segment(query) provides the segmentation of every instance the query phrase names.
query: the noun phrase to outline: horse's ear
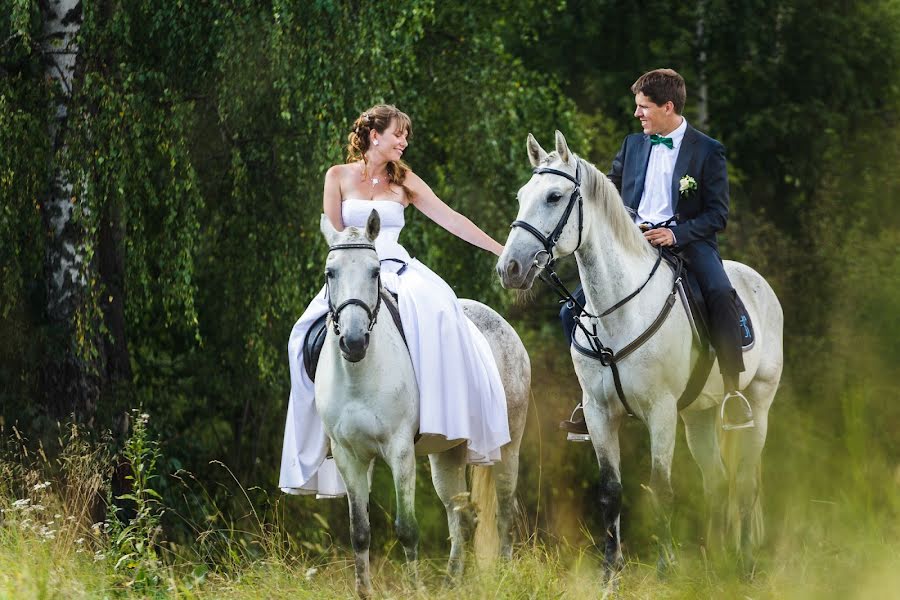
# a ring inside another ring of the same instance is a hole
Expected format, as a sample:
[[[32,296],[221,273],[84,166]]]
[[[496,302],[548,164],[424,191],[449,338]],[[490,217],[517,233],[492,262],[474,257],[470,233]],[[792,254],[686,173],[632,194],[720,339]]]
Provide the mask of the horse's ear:
[[[366,225],[365,234],[370,241],[375,241],[380,231],[380,217],[378,212],[374,209],[373,209],[368,217]]]
[[[561,160],[565,163],[569,163],[570,155],[569,149],[566,141],[562,133],[557,129],[555,133],[556,150]]]
[[[531,133],[529,133],[527,140],[527,151],[529,159],[533,167],[537,167],[548,155],[546,151],[543,150]]]
[[[322,214],[320,218],[320,230],[327,242],[329,246],[333,245],[335,243],[335,239],[339,233],[333,226],[327,215]]]

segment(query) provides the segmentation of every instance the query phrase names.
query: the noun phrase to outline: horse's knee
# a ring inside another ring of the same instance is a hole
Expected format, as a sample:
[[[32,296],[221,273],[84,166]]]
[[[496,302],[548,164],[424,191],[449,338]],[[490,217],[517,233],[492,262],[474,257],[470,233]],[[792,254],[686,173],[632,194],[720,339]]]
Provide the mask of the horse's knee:
[[[352,546],[355,552],[363,552],[368,550],[370,545],[370,529],[368,525],[364,525],[362,526],[358,526],[352,527],[351,538]]]
[[[657,502],[663,506],[667,506],[672,503],[674,496],[670,479],[655,469],[651,472],[650,487]]]
[[[410,518],[406,519],[398,519],[395,524],[396,532],[397,537],[403,547],[408,548],[414,547],[418,544],[419,534],[417,523],[414,518]]]
[[[622,486],[620,481],[615,477],[611,475],[603,478],[600,485],[600,493],[599,502],[601,507],[601,511],[608,525],[611,521],[618,517],[621,509],[622,497]]]

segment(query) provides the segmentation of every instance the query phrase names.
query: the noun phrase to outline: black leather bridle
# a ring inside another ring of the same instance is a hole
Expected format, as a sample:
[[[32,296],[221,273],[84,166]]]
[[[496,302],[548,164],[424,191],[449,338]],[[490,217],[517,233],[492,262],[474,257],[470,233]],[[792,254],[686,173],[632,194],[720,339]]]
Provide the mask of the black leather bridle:
[[[565,210],[553,231],[546,237],[536,228],[527,222],[519,220],[513,222],[510,228],[521,227],[536,237],[545,248],[534,256],[534,265],[538,266],[537,259],[541,252],[547,252],[549,260],[541,269],[539,277],[553,289],[572,309],[576,326],[585,334],[588,346],[581,345],[573,332],[572,345],[580,353],[595,359],[612,370],[614,385],[618,396],[627,414],[631,417],[635,414],[628,403],[620,378],[617,363],[635,351],[651,338],[666,319],[675,301],[677,286],[682,276],[683,262],[675,256],[676,270],[672,289],[655,321],[634,340],[617,352],[603,343],[598,336],[596,323],[592,323],[589,331],[583,320],[600,319],[617,310],[639,294],[652,278],[662,261],[663,249],[659,248],[658,257],[646,280],[633,292],[598,315],[589,313],[567,288],[552,269],[553,263],[557,260],[553,255],[553,251],[577,201],[579,211],[578,240],[575,250],[581,246],[583,231],[583,202],[580,191],[580,165],[576,163],[576,177],[559,170],[547,168],[534,168],[533,174],[554,174],[573,182],[575,186]],[[668,226],[668,222],[656,226]]]
[[[328,314],[332,324],[333,330],[336,335],[340,335],[340,327],[339,316],[341,311],[348,306],[355,305],[362,307],[366,312],[369,320],[367,331],[371,332],[377,320],[378,313],[381,305],[381,287],[380,270],[378,276],[378,288],[376,304],[374,310],[364,301],[356,298],[351,298],[342,302],[339,306],[335,307],[333,303],[328,280],[329,279],[326,275],[326,293],[328,305]],[[376,249],[373,244],[365,243],[345,243],[343,244],[336,244],[329,247],[329,253],[333,251],[356,249],[369,249],[376,253]]]
[[[519,227],[527,231],[537,238],[544,247],[549,259],[546,266],[552,266],[557,259],[553,256],[553,249],[557,244],[562,233],[577,202],[578,209],[578,243],[575,249],[579,248],[582,240],[583,220],[583,202],[580,190],[580,166],[576,163],[576,173],[574,177],[565,172],[550,168],[540,167],[533,169],[533,174],[551,174],[560,176],[574,183],[575,187],[571,194],[567,205],[559,221],[551,233],[545,237],[537,228],[525,221],[517,220],[511,224],[511,229]],[[537,254],[534,259],[537,260]]]

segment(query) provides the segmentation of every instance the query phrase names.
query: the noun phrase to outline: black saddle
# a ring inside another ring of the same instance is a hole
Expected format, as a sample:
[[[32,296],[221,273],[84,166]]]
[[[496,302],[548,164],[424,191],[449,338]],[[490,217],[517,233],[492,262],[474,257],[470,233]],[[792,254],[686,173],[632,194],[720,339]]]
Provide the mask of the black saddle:
[[[716,357],[716,352],[710,341],[708,310],[695,275],[684,265],[685,269],[677,286],[682,302],[686,308],[693,331],[701,350],[700,356],[691,373],[685,388],[677,403],[679,411],[684,409],[694,401],[704,386]],[[752,322],[739,294],[735,290],[735,298],[742,335],[742,350],[746,353],[754,344],[755,340]],[[677,273],[677,263],[681,258],[667,250],[662,254]]]
[[[689,266],[685,264],[679,292],[682,296],[682,301],[687,308],[694,332],[700,343],[709,346],[713,359],[716,353],[710,344],[708,307],[702,294],[696,275],[690,270]],[[735,300],[739,317],[738,324],[742,333],[742,350],[746,352],[752,348],[755,342],[753,326],[750,316],[739,294],[735,290]],[[675,269],[674,261],[679,259],[666,250],[664,256]]]
[[[305,369],[311,380],[315,381],[315,374],[320,355],[327,333],[327,312],[314,321],[307,333],[303,345],[303,357]],[[406,343],[406,340],[400,317],[396,296],[382,288],[380,292],[383,305],[387,307],[395,325]]]

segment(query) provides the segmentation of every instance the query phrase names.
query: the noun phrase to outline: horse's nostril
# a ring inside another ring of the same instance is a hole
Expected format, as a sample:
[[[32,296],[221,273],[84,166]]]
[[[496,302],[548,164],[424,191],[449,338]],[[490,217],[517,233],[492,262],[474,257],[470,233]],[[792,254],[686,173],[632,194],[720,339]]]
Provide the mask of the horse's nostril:
[[[363,350],[366,350],[368,347],[370,339],[370,334],[366,333],[364,337],[363,343],[362,348],[363,346]]]
[[[507,266],[507,275],[510,277],[516,277],[519,275],[521,268],[517,260],[510,260]]]
[[[345,337],[341,336],[339,339],[339,347],[343,352],[348,353],[349,353],[349,349],[346,343]]]

